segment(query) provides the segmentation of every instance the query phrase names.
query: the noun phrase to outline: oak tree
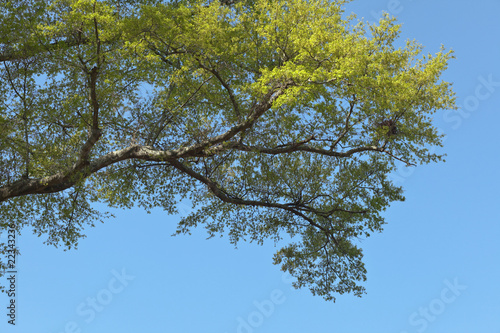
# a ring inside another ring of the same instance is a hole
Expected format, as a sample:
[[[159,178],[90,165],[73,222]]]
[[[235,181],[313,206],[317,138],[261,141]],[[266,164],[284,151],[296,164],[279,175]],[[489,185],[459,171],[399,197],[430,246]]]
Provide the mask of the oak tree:
[[[146,0],[18,0],[1,2],[0,17],[0,228],[29,229],[53,245],[73,248],[84,235],[85,228],[110,216],[96,208],[96,203],[125,209],[137,205],[149,210],[158,207],[175,214],[178,201],[189,198],[195,208],[178,223],[177,233],[182,234],[201,224],[211,236],[226,234],[234,245],[240,241],[287,240],[287,244],[274,254],[274,262],[296,277],[295,287],[309,287],[312,293],[330,300],[343,293],[363,294],[366,273],[358,240],[383,229],[383,212],[391,202],[403,200],[402,189],[388,178],[400,162],[410,166],[442,160],[442,156],[433,152],[433,147],[441,146],[442,137],[432,123],[433,112],[456,107],[450,84],[439,79],[453,54],[443,49],[434,54],[423,54],[423,47],[414,41],[399,41],[400,25],[387,15],[374,25],[345,14],[343,0],[261,0],[221,1],[192,0],[176,1]]]

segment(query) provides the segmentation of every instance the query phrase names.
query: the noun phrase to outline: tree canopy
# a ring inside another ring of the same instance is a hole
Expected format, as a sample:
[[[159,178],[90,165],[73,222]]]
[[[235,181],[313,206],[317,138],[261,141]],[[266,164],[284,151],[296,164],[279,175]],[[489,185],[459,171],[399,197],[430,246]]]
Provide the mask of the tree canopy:
[[[383,212],[391,202],[404,200],[402,189],[388,178],[399,162],[413,166],[443,159],[431,149],[442,144],[442,137],[432,123],[433,112],[456,107],[450,84],[439,79],[453,53],[442,49],[434,54],[423,54],[423,47],[415,41],[399,42],[400,25],[387,15],[374,25],[345,14],[343,0],[245,0],[239,1],[15,0],[0,4],[0,229],[6,230],[11,223],[18,231],[28,227],[50,244],[74,248],[88,227],[110,215],[97,209],[95,203],[127,209],[137,205],[149,210],[159,207],[172,214],[180,200],[189,199],[194,209],[179,221],[177,233],[182,234],[201,224],[210,235],[228,235],[230,242],[278,240],[288,241],[274,256],[274,262],[296,277],[295,288],[306,287],[329,301],[344,293],[363,294],[366,273],[358,240],[383,229]]]

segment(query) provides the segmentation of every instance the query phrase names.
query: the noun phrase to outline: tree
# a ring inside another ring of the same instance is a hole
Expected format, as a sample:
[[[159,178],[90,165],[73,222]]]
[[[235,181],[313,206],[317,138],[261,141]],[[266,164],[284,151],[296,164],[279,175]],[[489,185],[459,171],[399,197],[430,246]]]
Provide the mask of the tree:
[[[110,215],[95,209],[94,203],[100,202],[112,207],[130,208],[136,204],[148,210],[159,206],[169,213],[175,213],[177,201],[190,198],[195,209],[179,222],[177,233],[183,234],[203,224],[210,236],[227,234],[231,242],[289,239],[289,243],[275,254],[274,261],[296,278],[295,287],[306,287],[329,301],[346,292],[361,296],[366,272],[357,240],[383,230],[383,212],[392,201],[404,200],[402,189],[387,178],[400,161],[409,166],[442,160],[431,148],[441,145],[442,137],[432,123],[431,115],[438,110],[454,108],[454,95],[449,84],[439,79],[453,53],[443,49],[434,55],[422,55],[422,47],[412,40],[397,48],[400,25],[386,15],[376,24],[357,22],[343,13],[345,1],[311,0],[199,1],[52,0],[16,0],[1,4],[0,135],[0,193],[2,229],[12,222],[17,231],[28,227],[52,245],[73,248],[84,235],[84,228]]]

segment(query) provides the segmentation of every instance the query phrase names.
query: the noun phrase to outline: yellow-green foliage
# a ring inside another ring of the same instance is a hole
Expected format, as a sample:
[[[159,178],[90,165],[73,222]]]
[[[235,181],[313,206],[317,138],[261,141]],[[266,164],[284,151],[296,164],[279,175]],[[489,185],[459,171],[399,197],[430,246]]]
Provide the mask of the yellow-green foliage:
[[[314,293],[332,300],[337,293],[351,292],[359,296],[364,292],[365,270],[356,240],[382,230],[382,213],[392,201],[403,200],[402,190],[387,178],[399,161],[411,166],[442,159],[433,149],[441,144],[442,137],[432,123],[432,113],[455,107],[451,85],[440,78],[453,54],[443,48],[434,54],[423,54],[423,47],[414,41],[398,41],[401,25],[387,15],[374,25],[357,20],[343,11],[344,0],[241,0],[225,6],[218,1],[184,0],[163,1],[159,0],[15,0],[0,3],[0,198],[0,219],[14,221],[19,229],[29,225],[38,235],[46,235],[48,244],[75,246],[86,225],[107,216],[92,208],[94,201],[127,209],[136,204],[148,210],[160,207],[173,214],[178,201],[189,197],[196,208],[179,222],[178,233],[188,233],[194,226],[203,224],[211,236],[225,233],[234,244],[243,239],[261,243],[265,239],[281,239],[284,234],[296,238],[275,255],[275,262],[297,277],[296,287],[308,286]]]

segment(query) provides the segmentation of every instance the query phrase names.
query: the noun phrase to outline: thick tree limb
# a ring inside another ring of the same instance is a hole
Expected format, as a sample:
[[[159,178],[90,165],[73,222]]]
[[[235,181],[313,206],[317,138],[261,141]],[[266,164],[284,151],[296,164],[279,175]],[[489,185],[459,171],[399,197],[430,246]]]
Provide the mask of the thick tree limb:
[[[272,104],[284,91],[289,85],[284,85],[276,89],[272,89],[253,107],[252,112],[246,120],[233,127],[226,132],[203,142],[186,147],[173,150],[159,150],[149,147],[136,145],[112,152],[98,158],[90,163],[88,160],[91,150],[100,137],[102,132],[99,128],[93,128],[89,137],[81,149],[77,162],[68,170],[62,171],[53,175],[41,178],[31,179],[21,179],[10,184],[0,187],[0,202],[4,201],[10,198],[31,194],[52,193],[62,191],[75,185],[79,180],[87,178],[92,174],[108,166],[125,160],[134,159],[159,162],[170,161],[180,158],[197,156],[205,149],[229,140],[239,133],[253,126],[259,117],[271,108]]]

